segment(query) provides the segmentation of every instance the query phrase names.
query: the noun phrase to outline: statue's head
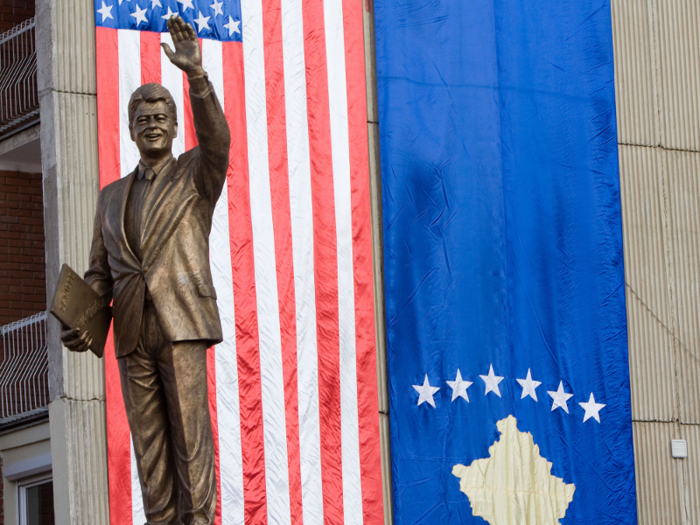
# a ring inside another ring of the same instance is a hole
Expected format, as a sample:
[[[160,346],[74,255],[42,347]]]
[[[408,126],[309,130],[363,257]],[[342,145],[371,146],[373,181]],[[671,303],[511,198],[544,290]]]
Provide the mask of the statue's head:
[[[161,85],[156,83],[148,83],[135,90],[130,99],[128,107],[130,136],[137,146],[141,155],[156,159],[170,153],[173,140],[177,134],[177,115],[175,103],[169,91]]]

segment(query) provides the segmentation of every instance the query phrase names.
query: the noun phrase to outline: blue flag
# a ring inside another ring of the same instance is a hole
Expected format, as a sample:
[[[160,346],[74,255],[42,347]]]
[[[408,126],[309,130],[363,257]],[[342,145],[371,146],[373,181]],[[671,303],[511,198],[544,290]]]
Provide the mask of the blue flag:
[[[632,440],[610,0],[544,2],[540,0],[375,0],[380,139],[383,189],[384,241],[394,515],[396,524],[628,524],[637,523]]]

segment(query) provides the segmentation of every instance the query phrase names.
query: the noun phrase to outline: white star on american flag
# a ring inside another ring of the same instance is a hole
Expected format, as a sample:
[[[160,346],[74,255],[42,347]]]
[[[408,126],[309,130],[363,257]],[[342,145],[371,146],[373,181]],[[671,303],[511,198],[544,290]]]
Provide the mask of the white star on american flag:
[[[182,4],[182,10],[184,11],[189,8],[194,9],[194,7],[192,3],[192,0],[177,0],[178,2]]]
[[[215,0],[213,4],[212,3],[210,7],[212,8],[214,12],[214,16],[219,15],[223,15],[222,7],[223,3],[217,0]]]
[[[113,18],[112,13],[111,15],[111,10],[113,6],[107,6],[103,0],[101,9],[99,9],[96,11],[102,15],[102,22],[109,18]]]
[[[161,1],[159,0],[151,0],[152,5],[151,8],[152,9],[154,9],[156,6],[161,7],[162,7]]]
[[[198,25],[198,32],[201,32],[203,28],[204,29],[209,29],[208,21],[211,17],[204,17],[200,10],[199,14],[199,18],[194,20]]]
[[[147,9],[140,9],[137,3],[136,8],[136,10],[130,15],[136,19],[136,23],[137,27],[143,22],[144,23],[148,23],[148,21],[145,14],[147,11]]]
[[[233,33],[239,33],[240,35],[240,21],[234,21],[230,15],[229,17],[229,22],[223,26],[229,30],[229,36],[233,36]]]
[[[166,14],[161,16],[162,19],[167,20],[171,18],[172,16],[176,15],[170,8],[170,6],[168,6]]]

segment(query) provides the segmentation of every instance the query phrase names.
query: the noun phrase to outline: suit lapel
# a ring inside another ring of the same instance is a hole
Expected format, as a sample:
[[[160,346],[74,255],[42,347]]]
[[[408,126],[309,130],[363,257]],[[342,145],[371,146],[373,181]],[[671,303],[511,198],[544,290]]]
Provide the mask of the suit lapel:
[[[141,249],[143,257],[143,267],[146,272],[155,260],[157,260],[163,247],[177,227],[180,221],[189,208],[189,202],[192,197],[196,197],[196,192],[193,187],[191,192],[185,172],[188,164],[182,165],[179,160],[169,165],[159,176],[167,176],[168,180],[164,181],[143,223],[141,238]]]
[[[138,167],[128,175],[127,176],[127,182],[125,192],[121,196],[122,200],[120,208],[120,235],[132,258],[139,260],[134,253],[132,248],[129,243],[125,230],[125,218],[126,206],[128,201],[131,188],[133,184],[136,172],[138,168]]]

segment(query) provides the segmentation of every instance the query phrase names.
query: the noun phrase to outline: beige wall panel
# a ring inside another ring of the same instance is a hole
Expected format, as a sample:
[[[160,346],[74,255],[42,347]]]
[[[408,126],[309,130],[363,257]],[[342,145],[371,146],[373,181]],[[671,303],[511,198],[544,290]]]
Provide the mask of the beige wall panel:
[[[87,269],[88,257],[92,239],[91,235],[75,235],[74,232],[83,232],[88,224],[89,230],[93,224],[99,190],[99,168],[97,151],[97,117],[96,96],[79,96],[53,92],[53,100],[57,114],[54,122],[56,135],[62,140],[56,141],[56,169],[61,172],[71,174],[64,178],[58,190],[62,208],[71,222],[63,226],[71,231],[63,231],[63,240],[70,238],[71,242],[66,242],[61,246],[62,260],[70,264],[74,270],[81,274]]]
[[[634,294],[667,326],[671,327],[671,319],[668,289],[666,253],[664,247],[664,208],[662,184],[662,176],[665,169],[663,151],[655,148],[632,146],[619,146],[625,270],[625,279]]]
[[[697,349],[692,350],[682,345],[678,344],[679,359],[679,385],[678,387],[680,396],[680,422],[685,423],[700,424],[700,362]]]
[[[680,525],[684,523],[681,519],[681,500],[678,481],[682,473],[681,467],[678,461],[671,458],[670,445],[671,439],[680,439],[680,431],[677,424],[669,423],[649,423],[633,422],[636,481],[637,490],[638,523],[642,525]]]
[[[665,327],[645,307],[637,297],[630,293],[628,288],[627,299],[629,358],[632,405],[632,416],[634,420],[648,421],[653,420],[670,421],[677,418],[676,366],[674,358],[675,340]]]
[[[40,54],[47,53],[51,55],[53,67],[39,76],[39,91],[49,88],[69,93],[84,94],[96,94],[95,42],[95,16],[93,3],[82,0],[50,0],[36,2],[37,22],[37,32],[41,32],[48,37],[37,39],[38,50]],[[39,66],[48,67],[48,64]]]
[[[107,455],[105,403],[97,401],[86,402],[59,398],[50,403],[51,446],[54,478],[59,482],[54,483],[54,492],[56,519],[56,524],[86,525],[109,524],[109,501],[107,481]]]
[[[668,148],[699,151],[700,147],[700,3],[696,0],[653,0],[658,35],[659,55],[658,81],[660,88],[660,97],[661,117],[663,129],[662,145]]]
[[[654,38],[653,29],[650,19],[650,0],[612,0],[612,11],[615,66],[615,83],[617,107],[618,135],[620,143],[643,145],[659,145],[660,135],[658,117],[657,91],[654,82],[654,72],[655,66],[653,42]]]
[[[697,178],[700,174],[700,153],[670,151],[665,153],[668,159],[667,193],[668,197],[670,242],[672,247],[671,266],[671,274],[674,281],[675,304],[673,308],[677,317],[677,334],[680,341],[678,346],[679,378],[679,390],[681,402],[681,422],[690,423],[700,423],[700,350],[700,182]]]
[[[94,218],[98,193],[98,172],[96,114],[96,100],[94,96],[69,94],[53,91],[42,94],[42,135],[60,137],[60,141],[46,140],[53,147],[42,147],[42,158],[44,177],[46,245],[47,249],[47,298],[53,297],[53,285],[56,281],[61,264],[65,262],[81,275],[86,269],[91,240],[91,228]],[[51,319],[49,326],[49,336],[53,346],[49,353],[51,397],[66,396],[78,400],[104,399],[104,364],[90,353],[83,354],[70,352],[58,343],[59,324]]]
[[[688,458],[683,460],[676,460],[683,463],[684,473],[687,487],[685,491],[685,506],[688,516],[692,516],[694,521],[689,521],[695,525],[700,524],[700,425],[681,425],[682,438],[687,440],[688,448]]]

